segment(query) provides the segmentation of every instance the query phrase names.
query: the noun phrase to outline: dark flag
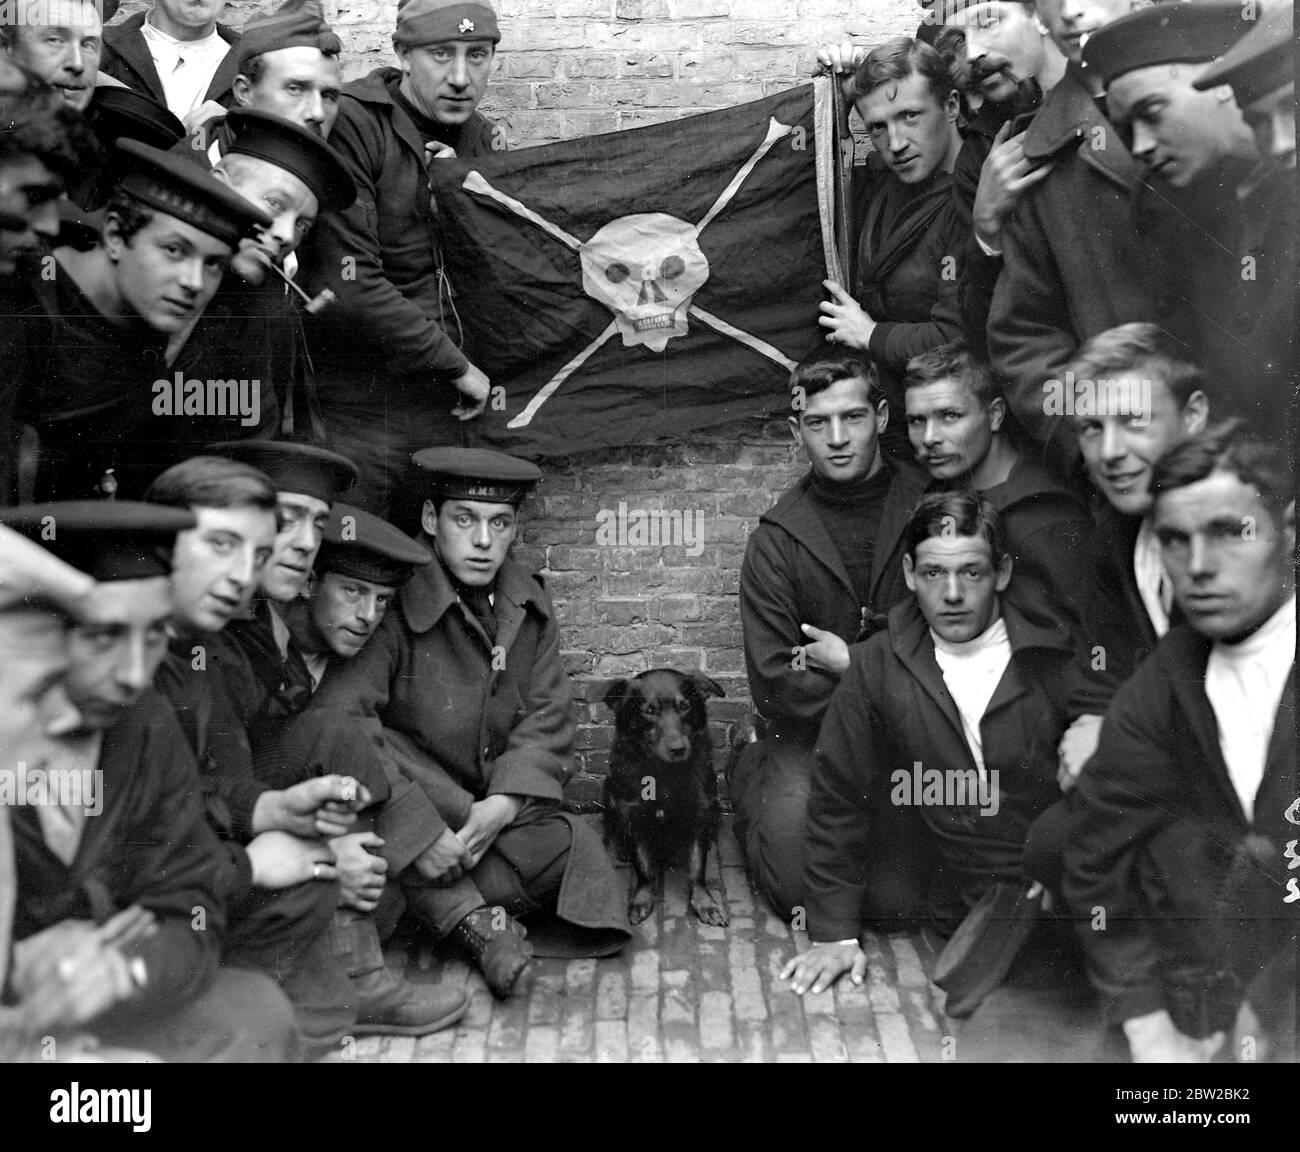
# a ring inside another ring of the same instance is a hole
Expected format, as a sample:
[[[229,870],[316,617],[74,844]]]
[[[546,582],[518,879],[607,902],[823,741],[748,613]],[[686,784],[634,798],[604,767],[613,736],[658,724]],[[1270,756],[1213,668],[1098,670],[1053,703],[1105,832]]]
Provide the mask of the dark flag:
[[[789,368],[821,340],[817,314],[827,272],[819,210],[813,84],[756,102],[663,124],[466,161],[431,163],[447,264],[471,359],[500,387],[476,431],[496,446],[535,457],[649,441],[787,406]]]

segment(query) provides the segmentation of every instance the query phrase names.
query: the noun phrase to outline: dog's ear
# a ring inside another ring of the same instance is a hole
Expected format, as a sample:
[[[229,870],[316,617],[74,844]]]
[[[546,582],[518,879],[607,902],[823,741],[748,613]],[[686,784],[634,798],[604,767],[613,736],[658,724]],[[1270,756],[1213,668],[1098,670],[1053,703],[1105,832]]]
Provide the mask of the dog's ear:
[[[709,696],[725,697],[725,691],[716,681],[701,672],[697,671],[690,674],[688,679],[706,700]]]
[[[627,698],[629,694],[629,681],[625,679],[617,679],[607,683],[600,697],[601,701],[615,713],[620,706]]]

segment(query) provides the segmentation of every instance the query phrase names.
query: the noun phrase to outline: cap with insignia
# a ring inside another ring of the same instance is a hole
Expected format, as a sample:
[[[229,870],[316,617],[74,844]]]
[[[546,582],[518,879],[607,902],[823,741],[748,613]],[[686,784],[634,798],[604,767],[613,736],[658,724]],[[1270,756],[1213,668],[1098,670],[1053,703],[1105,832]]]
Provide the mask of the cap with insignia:
[[[205,455],[223,456],[257,468],[269,477],[277,491],[314,497],[330,504],[357,480],[358,472],[355,465],[345,457],[317,446],[287,441],[244,440],[209,445],[204,450]]]
[[[184,156],[166,152],[135,140],[122,138],[116,141],[116,148],[124,157],[129,169],[118,186],[118,190],[145,205],[195,227],[234,248],[242,237],[255,226],[269,227],[273,221],[270,216],[211,175],[209,171]]]
[[[459,0],[399,0],[396,27],[393,38],[396,47],[407,48],[451,41],[487,40],[497,44],[501,38],[496,13],[488,3]]]
[[[195,527],[197,517],[190,511],[150,503],[115,501],[71,501],[0,509],[0,522],[36,541],[60,559],[101,582],[154,578],[171,574],[171,554],[177,533]]]
[[[1153,65],[1206,62],[1222,54],[1243,32],[1243,5],[1237,0],[1186,0],[1162,4],[1132,12],[1103,27],[1089,37],[1083,49],[1082,62],[1107,85],[1126,73]]]
[[[418,468],[431,474],[428,490],[433,497],[503,504],[519,505],[542,478],[542,471],[532,463],[495,450],[451,447],[434,447],[414,454],[413,461]]]
[[[400,587],[408,582],[415,569],[431,562],[430,552],[390,523],[351,505],[335,503],[313,570],[320,576],[330,572],[388,587]]]
[[[226,154],[241,154],[261,159],[298,177],[316,195],[321,211],[341,211],[350,206],[356,198],[356,185],[342,158],[318,135],[280,116],[249,108],[236,108],[229,111],[226,122],[234,137]]]
[[[97,136],[107,144],[120,138],[136,140],[162,150],[169,149],[185,137],[185,126],[166,107],[150,97],[129,88],[104,85],[96,88],[87,116],[88,122]],[[130,162],[130,157],[117,157],[117,164],[120,169]]]
[[[1294,81],[1294,57],[1295,51],[1293,10],[1289,0],[1273,0],[1258,19],[1248,26],[1248,31],[1194,82],[1193,87],[1203,90],[1226,84],[1232,87],[1239,107],[1247,107]]]
[[[328,55],[338,55],[342,49],[341,41],[325,21],[321,3],[317,0],[288,0],[271,12],[254,14],[243,26],[239,38],[236,68],[238,73],[245,74],[248,63],[255,57],[270,52],[295,47],[313,47]]]

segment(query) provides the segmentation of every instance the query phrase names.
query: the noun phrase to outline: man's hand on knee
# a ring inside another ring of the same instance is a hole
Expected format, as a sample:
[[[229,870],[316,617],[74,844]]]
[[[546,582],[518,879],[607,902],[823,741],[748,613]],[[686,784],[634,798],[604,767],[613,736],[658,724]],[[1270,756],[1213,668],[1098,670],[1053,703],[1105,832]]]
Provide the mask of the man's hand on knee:
[[[781,972],[780,979],[790,983],[794,992],[801,995],[810,990],[817,994],[825,991],[847,970],[854,985],[861,985],[866,974],[867,957],[855,940],[835,943],[817,943],[790,961]]]
[[[518,816],[523,807],[524,801],[522,797],[497,794],[488,797],[471,805],[469,816],[457,834],[469,854],[471,862],[469,867],[474,867],[491,846],[499,834],[511,825]]]
[[[335,854],[342,902],[346,905],[362,912],[374,911],[382,895],[388,863],[383,857],[375,854],[384,845],[384,841],[372,831],[333,838],[329,843]]]
[[[1224,1043],[1225,1034],[1219,1031],[1207,1038],[1198,1040],[1181,1033],[1166,1010],[1162,1009],[1139,1017],[1134,1017],[1124,1021],[1123,1028],[1129,1043],[1134,1063],[1208,1063]]]
[[[417,872],[425,879],[435,884],[444,885],[458,881],[472,865],[470,854],[456,832],[446,827],[439,838],[414,861]]]
[[[255,832],[279,830],[305,837],[335,837],[348,833],[359,812],[369,805],[371,797],[368,790],[353,778],[335,775],[308,779],[281,791],[267,791],[260,796],[254,809],[253,824]]]

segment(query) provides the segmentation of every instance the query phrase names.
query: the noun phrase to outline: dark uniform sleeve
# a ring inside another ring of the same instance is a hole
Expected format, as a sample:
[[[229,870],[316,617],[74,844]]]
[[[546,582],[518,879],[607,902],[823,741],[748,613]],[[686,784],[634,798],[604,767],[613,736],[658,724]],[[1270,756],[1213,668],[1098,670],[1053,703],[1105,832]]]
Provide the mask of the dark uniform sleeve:
[[[1049,443],[1058,433],[1060,418],[1046,414],[1043,386],[1046,381],[1060,377],[1080,342],[1070,323],[1070,312],[1061,275],[1048,254],[1047,228],[1039,213],[1039,199],[1032,188],[1024,195],[1002,229],[1003,265],[990,305],[987,333],[988,351],[994,370],[1003,381],[1010,409],[1023,428],[1040,443]]]
[[[383,138],[366,123],[369,114],[354,100],[345,96],[329,143],[342,156],[356,182],[359,196],[347,211],[323,213],[313,232],[312,271],[339,296],[329,323],[361,333],[385,350],[386,366],[394,374],[440,373],[451,379],[463,374],[470,363],[443,329],[417,305],[405,297],[385,274],[379,240],[376,181],[383,171]],[[417,194],[428,195],[427,187]]]
[[[572,691],[560,657],[559,630],[552,611],[544,619],[529,680],[529,692],[523,703],[524,712],[510,730],[505,749],[485,765],[487,793],[524,796],[534,800],[560,802],[563,797],[563,784],[568,772],[576,729],[572,713]]]
[[[866,866],[872,834],[870,800],[879,763],[875,733],[877,722],[868,693],[869,643],[852,648],[852,663],[831,700],[820,729],[808,801],[805,869],[809,937],[815,942],[834,942],[859,936],[869,881]]]
[[[1167,670],[1159,659],[1152,659],[1119,690],[1106,717],[1098,748],[1069,795],[1070,817],[1064,853],[1063,898],[1076,917],[1093,981],[1114,1021],[1123,1021],[1166,1006],[1159,976],[1157,948],[1138,885],[1137,861],[1142,850],[1178,809],[1179,771],[1165,747],[1170,726],[1175,721]]]
[[[779,531],[762,523],[750,536],[740,576],[740,606],[748,680],[757,711],[766,719],[788,719],[814,725],[822,715],[837,684],[835,676],[810,667],[797,671],[794,666],[794,649],[808,642],[800,628],[805,619],[799,604],[789,557],[782,552]]]
[[[132,875],[127,885],[138,894],[134,901],[156,914],[157,933],[125,948],[124,954],[144,959],[147,980],[137,1002],[148,1007],[184,1003],[203,991],[219,964],[221,934],[225,926],[225,893],[231,885],[231,862],[207,822],[199,803],[196,767],[173,715],[160,702],[151,717],[142,745],[141,766],[153,785],[147,809],[129,847]]]

